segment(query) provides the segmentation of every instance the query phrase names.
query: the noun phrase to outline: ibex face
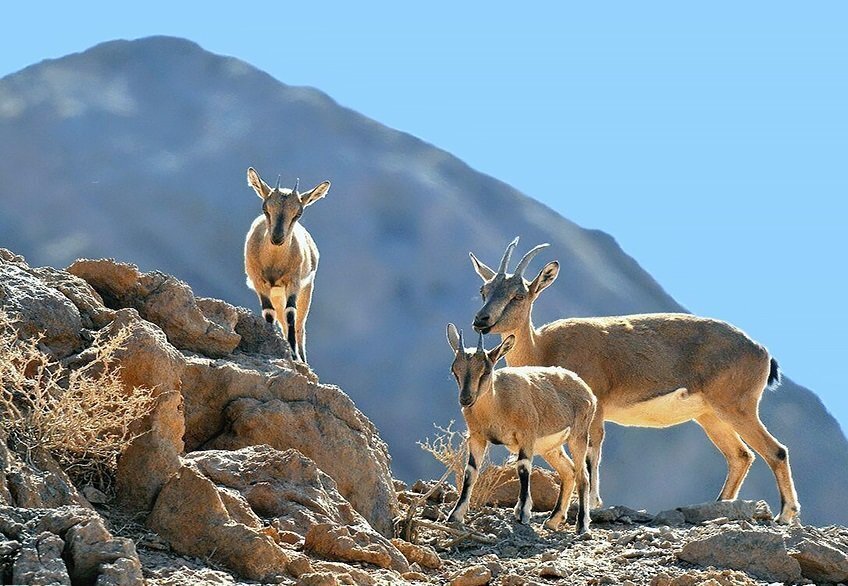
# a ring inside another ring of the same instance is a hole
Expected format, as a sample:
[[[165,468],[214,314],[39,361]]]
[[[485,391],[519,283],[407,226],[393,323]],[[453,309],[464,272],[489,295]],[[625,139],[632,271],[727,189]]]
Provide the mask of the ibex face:
[[[485,281],[480,291],[484,304],[475,316],[473,326],[475,330],[484,334],[493,333],[507,333],[518,329],[529,322],[532,305],[538,295],[554,281],[559,271],[559,264],[555,261],[548,263],[532,282],[526,282],[523,276],[528,264],[538,252],[550,245],[546,244],[539,245],[530,250],[519,262],[513,275],[507,273],[510,257],[518,242],[517,237],[507,246],[497,273],[479,260],[473,253],[469,253],[476,272]]]
[[[506,354],[512,347],[514,342],[514,336],[510,336],[494,349],[486,351],[483,346],[483,334],[479,334],[478,344],[476,350],[469,352],[464,349],[462,335],[451,322],[447,327],[447,335],[448,341],[455,354],[451,369],[460,390],[459,401],[462,407],[471,407],[480,395],[491,389],[494,366],[502,356]]]
[[[276,187],[272,188],[260,178],[259,174],[251,167],[247,172],[248,183],[263,201],[262,209],[266,220],[267,233],[271,243],[277,246],[284,244],[289,238],[296,223],[302,215],[305,207],[324,197],[330,186],[330,182],[325,181],[305,193],[298,193],[298,183],[291,189],[280,188],[278,179]]]

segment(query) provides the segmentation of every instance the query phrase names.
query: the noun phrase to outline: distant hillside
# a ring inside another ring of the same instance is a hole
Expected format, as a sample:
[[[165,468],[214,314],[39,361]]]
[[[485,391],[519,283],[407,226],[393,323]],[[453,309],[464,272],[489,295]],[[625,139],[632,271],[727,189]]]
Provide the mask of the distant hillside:
[[[245,169],[252,164],[269,178],[281,173],[285,185],[300,177],[304,187],[328,178],[334,183],[328,197],[309,209],[303,218],[322,251],[309,330],[309,360],[324,381],[341,383],[390,443],[395,474],[405,478],[435,475],[438,466],[414,444],[432,431],[432,424],[460,418],[455,386],[448,374],[450,356],[443,334],[445,322],[468,323],[478,306],[478,280],[467,259],[469,249],[494,264],[511,237],[522,235],[519,253],[544,240],[552,244],[530,270],[555,257],[563,264],[559,279],[540,299],[534,316],[538,324],[556,317],[675,310],[682,309],[609,235],[581,228],[509,186],[477,172],[444,151],[350,111],[315,89],[287,86],[241,61],[212,54],[185,40],[159,37],[106,43],[82,53],[41,63],[0,80],[0,245],[25,254],[31,264],[65,265],[78,257],[112,257],[172,273],[189,282],[197,293],[252,307],[258,304],[243,282],[242,251],[244,233],[259,210],[259,201],[245,183]],[[665,431],[610,428],[602,470],[604,499],[654,510],[715,497],[724,478],[724,460],[694,423]],[[772,432],[789,446],[806,522],[847,522],[848,442],[814,393],[789,382],[763,399],[763,417]],[[743,496],[776,499],[775,480],[760,461],[746,483]]]

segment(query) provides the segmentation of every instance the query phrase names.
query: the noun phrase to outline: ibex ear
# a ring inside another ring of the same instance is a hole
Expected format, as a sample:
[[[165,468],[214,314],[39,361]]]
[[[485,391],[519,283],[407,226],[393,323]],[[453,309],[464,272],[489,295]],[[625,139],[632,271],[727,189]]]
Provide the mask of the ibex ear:
[[[249,186],[253,188],[259,197],[264,200],[270,195],[271,190],[270,186],[263,181],[257,172],[253,167],[249,167],[247,171],[247,182]]]
[[[501,342],[502,343],[488,352],[488,356],[494,365],[513,348],[515,341],[515,336],[511,334]]]
[[[559,272],[559,265],[558,261],[552,261],[543,267],[543,268],[537,276],[531,283],[529,287],[529,292],[534,296],[539,294],[543,290],[552,284],[556,279]]]
[[[487,282],[492,279],[496,275],[495,271],[480,261],[472,252],[468,252],[475,270],[482,279]]]
[[[458,331],[456,327],[452,322],[447,325],[447,337],[449,344],[455,353],[459,352],[460,346],[460,336]]]
[[[301,202],[304,207],[308,206],[324,197],[332,184],[328,181],[324,181],[311,190],[300,195]]]

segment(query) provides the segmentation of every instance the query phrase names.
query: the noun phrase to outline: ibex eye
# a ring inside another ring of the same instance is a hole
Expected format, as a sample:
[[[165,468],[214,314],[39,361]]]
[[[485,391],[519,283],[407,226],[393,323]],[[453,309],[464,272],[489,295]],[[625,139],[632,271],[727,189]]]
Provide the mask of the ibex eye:
[[[515,297],[516,300],[520,301],[525,299],[526,297],[526,295],[522,294],[517,294]]]

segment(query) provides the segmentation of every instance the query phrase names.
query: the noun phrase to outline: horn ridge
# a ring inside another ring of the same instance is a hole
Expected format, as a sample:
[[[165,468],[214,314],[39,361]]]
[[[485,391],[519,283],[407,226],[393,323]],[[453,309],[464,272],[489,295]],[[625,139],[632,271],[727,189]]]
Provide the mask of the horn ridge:
[[[519,237],[517,236],[509,243],[505,251],[500,263],[498,271],[499,274],[505,274],[508,268],[508,266],[512,253],[516,247],[519,241]]]
[[[281,179],[281,175],[278,175],[278,178],[276,183],[275,190],[279,190],[280,186]]]
[[[299,183],[299,178],[297,178],[294,186],[292,190],[292,193],[296,195],[297,195],[298,191]]]
[[[484,343],[483,336],[482,332],[478,332],[478,337],[477,352],[481,354],[484,350]]]
[[[545,243],[536,246],[526,253],[522,259],[521,259],[516,267],[515,274],[522,276],[527,267],[532,259],[542,250],[550,246],[550,243]]]

